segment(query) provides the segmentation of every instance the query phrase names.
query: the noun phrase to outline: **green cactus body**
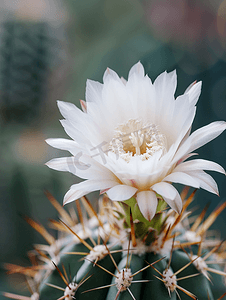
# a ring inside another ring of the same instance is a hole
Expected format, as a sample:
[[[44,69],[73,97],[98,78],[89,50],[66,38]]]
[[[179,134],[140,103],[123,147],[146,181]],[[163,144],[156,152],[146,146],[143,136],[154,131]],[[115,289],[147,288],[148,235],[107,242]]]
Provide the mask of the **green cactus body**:
[[[133,277],[133,279],[129,288],[133,296],[130,293],[127,289],[124,291],[120,292],[117,299],[123,300],[136,299],[153,299],[157,300],[172,299],[180,299],[190,299],[192,298],[176,288],[179,295],[174,291],[169,294],[165,284],[154,276],[160,276],[151,266],[144,271],[142,271]],[[105,271],[94,265],[90,262],[84,261],[78,272],[79,276],[74,275],[78,284],[86,275],[88,278],[88,274],[93,274],[93,276],[89,279],[76,291],[75,296],[76,299],[89,299],[93,296],[95,299],[112,300],[116,299],[116,296],[119,291],[115,285],[101,289],[83,293],[85,291],[95,288],[108,286],[116,283],[116,278]],[[177,284],[182,288],[197,296],[193,299],[199,299],[201,300],[208,299],[212,300],[217,299],[225,292],[225,286],[222,278],[218,275],[217,287],[210,282],[202,273],[200,275],[182,280]],[[132,255],[132,256],[129,268],[131,269],[132,274],[144,268],[147,264],[145,261],[152,263],[161,258],[159,254],[150,253],[140,256],[136,254]],[[190,262],[190,260],[186,253],[181,250],[175,250],[172,257],[172,261],[169,268],[174,273]],[[51,299],[55,299],[61,295],[60,291],[55,294],[55,289],[45,286],[42,287],[40,295],[40,300]],[[117,275],[118,271],[114,266],[109,256],[103,259],[99,264],[107,270]],[[198,273],[198,271],[192,263],[178,275],[178,279],[183,277],[190,276]],[[117,260],[113,254],[119,270],[121,271],[126,267],[127,257],[126,255],[118,255]],[[168,260],[164,259],[154,265],[157,270],[162,273],[167,268]],[[62,286],[62,281],[59,277],[59,275],[54,272],[56,277],[57,277],[55,282],[52,275],[48,278],[48,281],[57,285]],[[68,264],[73,265],[73,260],[68,257]],[[135,282],[143,280],[145,282]]]
[[[37,259],[41,261],[40,266],[33,277],[27,275],[32,285],[34,292],[30,300],[48,300],[62,299],[71,300],[87,300],[93,298],[103,300],[117,300],[144,299],[167,300],[188,299],[211,300],[220,299],[225,292],[224,273],[216,262],[221,262],[222,246],[218,241],[208,240],[216,245],[210,248],[205,241],[197,241],[189,242],[185,238],[187,232],[181,223],[177,224],[179,216],[171,212],[164,215],[162,226],[163,230],[158,234],[150,230],[147,239],[132,238],[131,229],[127,227],[128,223],[123,216],[123,210],[119,210],[114,216],[116,217],[108,219],[108,213],[97,215],[88,220],[83,228],[80,223],[71,227],[62,222],[68,232],[60,239],[54,241],[51,245],[43,247],[42,245],[36,246],[38,250]],[[17,299],[11,294],[4,293],[8,298]],[[22,273],[29,274],[28,268],[24,268]],[[113,216],[115,208],[111,207],[111,212]],[[202,221],[197,230],[205,224]]]

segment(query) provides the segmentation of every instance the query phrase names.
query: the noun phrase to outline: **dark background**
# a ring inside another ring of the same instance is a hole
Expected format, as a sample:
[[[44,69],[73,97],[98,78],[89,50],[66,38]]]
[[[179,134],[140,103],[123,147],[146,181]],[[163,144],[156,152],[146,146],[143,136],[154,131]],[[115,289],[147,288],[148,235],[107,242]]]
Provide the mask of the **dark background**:
[[[0,283],[0,290],[9,291],[13,286],[24,295],[24,288],[16,277],[4,277],[3,262],[27,264],[26,252],[32,248],[32,243],[45,242],[23,219],[21,214],[25,214],[45,225],[57,215],[44,195],[46,188],[62,203],[63,196],[70,186],[79,180],[70,174],[54,171],[47,168],[44,163],[54,157],[59,157],[66,154],[46,145],[44,139],[51,137],[67,137],[58,121],[61,117],[56,105],[56,99],[72,102],[79,106],[79,99],[84,99],[86,78],[101,81],[105,68],[110,67],[126,79],[132,65],[140,60],[152,80],[164,70],[170,71],[176,68],[178,76],[177,96],[182,93],[193,80],[203,80],[202,95],[199,100],[193,130],[217,120],[226,120],[226,1],[210,0],[191,1],[187,0],[140,0],[71,0],[63,1],[53,0],[27,1],[23,0],[0,2],[0,124],[1,128],[0,143],[1,166],[0,179],[0,260],[2,268]],[[196,193],[196,203],[201,209],[210,201],[208,213],[225,200],[226,190],[226,183],[224,174],[213,174],[219,186],[220,197],[201,190]],[[225,168],[226,133],[198,150],[200,157],[220,163]],[[226,212],[222,212],[213,228],[219,231],[222,237],[226,238],[225,225]],[[90,198],[97,198],[99,194],[95,194]]]

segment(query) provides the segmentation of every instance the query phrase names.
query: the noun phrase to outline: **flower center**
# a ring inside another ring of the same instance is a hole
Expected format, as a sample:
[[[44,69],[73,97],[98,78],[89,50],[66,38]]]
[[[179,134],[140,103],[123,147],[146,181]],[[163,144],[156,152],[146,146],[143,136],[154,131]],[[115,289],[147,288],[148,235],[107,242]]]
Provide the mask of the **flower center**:
[[[118,126],[115,131],[112,141],[110,142],[109,149],[111,151],[128,162],[131,160],[132,156],[139,156],[142,160],[146,160],[156,152],[161,150],[163,155],[166,150],[166,139],[164,135],[160,132],[157,125],[153,124],[144,124],[141,120],[131,119],[125,123]]]

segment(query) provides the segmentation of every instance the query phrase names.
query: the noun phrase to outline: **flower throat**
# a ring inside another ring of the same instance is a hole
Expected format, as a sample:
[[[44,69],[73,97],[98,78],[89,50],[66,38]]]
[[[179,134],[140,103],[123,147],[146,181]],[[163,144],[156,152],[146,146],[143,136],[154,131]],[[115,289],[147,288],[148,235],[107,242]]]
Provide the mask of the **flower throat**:
[[[129,162],[133,156],[139,156],[142,160],[146,160],[158,151],[162,150],[162,155],[166,150],[166,139],[164,135],[160,132],[157,125],[153,124],[145,124],[141,121],[136,119],[130,119],[125,123],[118,126],[115,130],[114,136],[109,145],[109,150],[115,153],[125,160],[125,161]]]

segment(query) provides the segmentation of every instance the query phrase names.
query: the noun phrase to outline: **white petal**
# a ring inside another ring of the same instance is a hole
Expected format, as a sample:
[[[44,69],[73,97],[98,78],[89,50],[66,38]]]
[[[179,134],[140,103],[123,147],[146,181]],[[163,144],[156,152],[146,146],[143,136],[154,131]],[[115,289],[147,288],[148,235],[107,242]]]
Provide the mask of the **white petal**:
[[[155,122],[155,90],[150,79],[147,75],[145,77],[138,73],[133,72],[129,78],[126,85],[127,101],[127,107],[124,109],[126,113],[132,107],[132,112],[128,118],[135,119],[141,119],[144,123],[149,122]]]
[[[87,102],[91,102],[100,103],[102,99],[102,94],[103,84],[100,83],[96,81],[90,80],[88,79],[86,82],[86,100]]]
[[[200,170],[201,171],[188,172],[188,174],[194,178],[195,178],[200,181],[200,186],[201,188],[206,190],[210,192],[219,196],[219,193],[217,184],[215,180],[210,175],[205,172]]]
[[[196,180],[196,179],[189,175],[183,172],[174,172],[164,178],[164,182],[165,181],[171,182],[178,183],[190,186],[197,188],[201,187],[200,186],[199,181]]]
[[[70,172],[74,174],[76,173],[76,169],[74,165],[72,164],[69,168],[68,158],[70,162],[70,157],[64,157],[62,158],[56,158],[49,161],[45,163],[45,165],[52,169],[60,171]]]
[[[162,97],[166,97],[166,101],[167,99],[168,101],[167,96],[168,93],[168,97],[172,97],[174,95],[176,88],[177,83],[177,79],[176,70],[175,70],[169,73],[165,72],[164,72],[157,77],[154,83],[154,85],[159,96],[162,98]]]
[[[168,199],[165,197],[164,199],[168,204],[171,208],[179,214],[181,213],[182,207],[182,200],[179,193],[178,193],[176,189],[175,188],[176,192],[176,196],[174,200]]]
[[[92,139],[94,136],[96,141],[97,140],[100,129],[96,123],[92,119],[89,114],[85,113],[74,105],[71,106],[66,103],[59,101],[58,100],[58,105],[62,113],[62,114],[66,120],[61,121],[62,125],[63,125],[66,132],[68,133],[68,126],[70,128],[74,128],[72,129],[70,135],[74,140],[78,142],[73,132],[79,132],[88,139]],[[67,128],[65,128],[65,124],[66,126]],[[102,143],[102,138],[101,141]],[[98,140],[97,143],[99,142]]]
[[[192,105],[196,105],[197,102],[199,98],[201,91],[202,83],[201,81],[199,82],[194,82],[186,89],[185,94],[188,94],[189,96],[189,101]]]
[[[67,118],[66,120],[62,120],[65,131],[68,132],[68,129],[65,128],[65,124],[67,124],[72,128],[70,136],[71,135],[73,135],[73,139],[77,142],[79,141],[74,137],[76,134],[82,136],[84,140],[84,137],[92,143],[96,144],[103,142],[103,138],[101,137],[100,136],[102,131],[100,127],[90,118],[89,114],[83,112],[79,110],[79,114],[76,113],[78,112],[72,111],[68,112]]]
[[[138,193],[136,198],[137,200],[138,205],[141,212],[146,219],[150,221],[154,216],[156,212],[158,201],[155,193],[151,191],[143,191]]]
[[[190,153],[188,154],[181,158],[181,159],[178,163],[178,165],[183,162],[189,158],[193,156],[198,155],[198,153]]]
[[[173,103],[168,102],[163,104],[161,110],[161,117],[160,126],[167,138],[168,147],[170,147],[173,143],[177,142],[181,143],[182,140],[191,127],[193,121],[195,116],[196,107],[192,107],[189,103],[189,98],[186,94],[178,97]]]
[[[128,84],[127,83],[127,80],[125,78],[121,77],[121,79],[124,85]]]
[[[91,157],[85,154],[80,157],[77,156],[75,161],[78,165],[77,166],[77,176],[82,177],[80,178],[99,179],[105,178],[103,179],[113,180],[117,181],[118,180],[114,173]],[[88,167],[89,165],[89,169]]]
[[[165,197],[172,200],[176,197],[176,190],[172,185],[165,182],[160,182],[158,183],[153,185],[151,188],[153,190],[158,194],[165,198]]]
[[[77,107],[74,104],[61,101],[57,101],[58,106],[60,111],[64,118],[68,121],[70,121],[70,126],[73,125],[77,126],[76,127],[76,131],[80,130],[82,133],[84,130],[85,127],[87,131],[88,130],[89,130],[90,125],[96,125],[94,124],[90,124],[91,122],[93,123],[90,119],[89,115],[86,113],[85,113]],[[88,128],[88,129],[86,128],[87,126]]]
[[[84,145],[86,147],[83,147],[89,150],[93,148],[93,145],[98,145],[102,143],[103,142],[103,138],[101,135],[101,131],[97,125],[93,122],[91,121],[89,116],[87,116],[88,114],[81,112],[84,115],[79,117],[73,112],[68,112],[67,119],[60,120],[61,123],[64,128],[65,132],[75,141],[80,145]],[[80,120],[79,123],[76,123],[75,119]]]
[[[86,181],[76,184],[72,185],[69,191],[65,194],[63,203],[64,205],[78,199],[87,194],[93,191],[110,188],[118,184],[117,182],[106,180],[98,181],[100,180],[86,180]]]
[[[73,155],[78,155],[76,154],[82,150],[76,142],[72,140],[60,138],[50,138],[46,140],[46,143],[53,147],[58,149],[70,151]]]
[[[174,125],[175,124],[175,129],[178,130],[178,124],[180,127],[180,131],[183,130],[184,130],[184,124],[190,123],[190,126],[186,128],[186,132],[191,125],[195,115],[196,109],[196,108],[190,105],[189,100],[189,96],[185,94],[176,98],[175,102],[175,106],[173,115],[173,119],[171,121],[170,126]],[[176,125],[175,122],[175,120],[176,121]]]
[[[104,100],[102,104],[99,108],[107,121],[105,124],[101,118],[99,124],[104,131],[107,123],[108,133],[108,139],[111,139],[114,131],[119,125],[124,123],[131,118],[135,118],[131,116],[132,109],[131,106],[131,102],[125,86],[120,79],[120,81],[115,80],[110,77],[106,82],[103,89],[102,96]],[[98,114],[97,118],[100,115]]]
[[[109,68],[107,68],[104,74],[103,79],[104,85],[108,79],[109,80],[114,79],[114,80],[119,81],[122,83],[122,82],[117,73],[111,69]]]
[[[187,161],[180,164],[174,169],[174,171],[179,172],[185,172],[199,170],[206,170],[219,172],[225,174],[225,170],[218,164],[214,162],[206,160],[201,159],[197,159],[195,160]]]
[[[88,139],[72,124],[67,120],[63,119],[64,120],[60,120],[61,123],[64,128],[65,132],[74,140],[80,145],[90,145],[90,143]]]
[[[117,185],[107,191],[107,194],[110,199],[114,201],[121,201],[130,199],[136,192],[137,190],[138,189],[127,185]]]
[[[192,152],[197,149],[209,142],[221,134],[226,128],[226,122],[222,121],[217,121],[219,122],[214,122],[197,130],[190,135],[187,139],[180,147],[174,159],[173,163],[179,160],[184,156],[189,153]]]
[[[159,195],[161,195],[166,202],[170,205],[170,207],[178,213],[180,213],[182,209],[182,201],[180,196],[177,190],[171,185],[165,182],[161,182],[152,186],[152,189],[156,191]]]
[[[53,159],[46,163],[47,166],[55,170],[62,171],[67,171],[81,178],[86,179],[93,179],[104,180],[102,179],[109,180],[118,181],[117,177],[109,170],[93,159],[91,157],[84,155],[83,156],[81,152],[74,157],[66,157]]]
[[[67,204],[76,200],[87,194],[88,194],[87,190],[83,190],[77,191],[72,189],[68,189],[70,190],[65,194],[63,201],[63,205]]]
[[[79,110],[75,105],[71,103],[58,100],[57,103],[59,109],[61,113],[64,118],[67,118],[67,115],[69,111],[74,111]]]
[[[129,73],[128,78],[132,76],[134,74],[135,74],[141,77],[144,77],[145,74],[143,66],[140,62],[140,61],[134,65],[130,70]]]
[[[185,91],[184,94],[188,93],[191,89],[197,82],[196,80],[190,84]]]

